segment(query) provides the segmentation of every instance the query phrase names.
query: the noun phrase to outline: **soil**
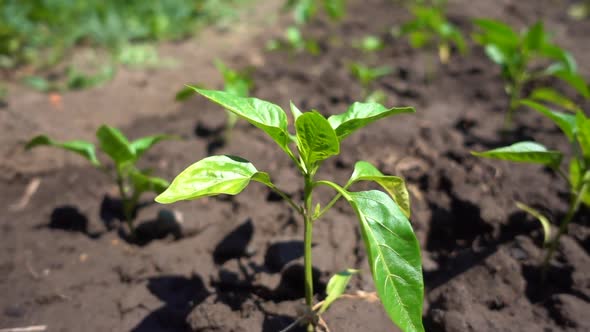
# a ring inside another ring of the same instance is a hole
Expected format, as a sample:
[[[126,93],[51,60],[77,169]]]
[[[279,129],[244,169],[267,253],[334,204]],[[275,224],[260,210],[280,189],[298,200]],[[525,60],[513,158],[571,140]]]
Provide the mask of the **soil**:
[[[129,241],[120,222],[116,189],[104,174],[84,164],[81,159],[49,148],[23,153],[21,141],[42,131],[60,139],[92,138],[96,127],[103,122],[121,127],[130,138],[159,132],[180,135],[182,139],[160,143],[142,159],[142,166],[151,167],[159,175],[170,179],[190,164],[210,154],[240,155],[271,174],[276,184],[298,200],[302,194],[301,180],[290,162],[264,133],[240,121],[227,142],[220,141],[218,133],[225,121],[225,113],[218,107],[197,96],[180,105],[172,100],[175,90],[188,81],[220,86],[210,60],[219,56],[233,67],[254,66],[255,95],[287,108],[290,99],[302,109],[316,109],[326,115],[342,112],[355,100],[361,99],[362,90],[350,76],[346,65],[355,60],[394,67],[394,74],[379,80],[374,87],[385,91],[388,105],[413,105],[418,113],[385,119],[349,137],[342,146],[343,155],[326,161],[319,177],[345,183],[356,160],[369,160],[385,173],[405,176],[412,196],[412,223],[421,244],[426,289],[424,319],[427,331],[590,331],[590,236],[588,208],[580,211],[563,240],[544,284],[540,279],[539,263],[543,256],[541,231],[537,222],[514,207],[517,200],[540,209],[555,221],[564,215],[567,205],[566,185],[557,175],[539,167],[484,160],[471,156],[469,151],[490,148],[524,139],[533,139],[554,148],[568,151],[568,143],[550,122],[527,110],[517,112],[515,130],[507,136],[499,134],[507,101],[498,70],[473,44],[469,56],[453,55],[449,64],[429,73],[429,52],[410,48],[406,41],[390,37],[389,29],[410,17],[396,1],[350,1],[349,16],[339,25],[321,17],[304,29],[306,34],[319,40],[321,56],[262,51],[268,39],[280,36],[289,18],[260,21],[278,10],[282,1],[262,1],[244,16],[243,22],[228,31],[210,30],[195,40],[161,46],[164,53],[183,60],[181,67],[167,70],[123,70],[107,87],[62,95],[62,105],[51,105],[45,96],[12,87],[8,104],[0,110],[2,169],[0,196],[4,205],[0,257],[0,328],[46,325],[50,331],[278,331],[292,323],[302,302],[302,223],[282,200],[255,183],[238,196],[211,198],[165,206],[153,205],[147,195],[137,216],[142,241]],[[573,22],[566,16],[567,1],[544,0],[448,1],[451,20],[466,31],[472,31],[471,17],[497,17],[519,28],[542,18],[559,43],[573,52],[584,75],[590,76],[589,20]],[[321,298],[329,275],[349,267],[363,270],[351,283],[350,290],[374,291],[353,211],[341,201],[314,227],[314,267],[317,298]],[[332,331],[396,331],[377,301],[342,299],[323,316]],[[349,46],[351,42],[368,34],[385,37],[386,48],[369,56]],[[37,186],[29,201],[18,202],[27,189]],[[322,190],[318,199],[326,202],[333,193]]]

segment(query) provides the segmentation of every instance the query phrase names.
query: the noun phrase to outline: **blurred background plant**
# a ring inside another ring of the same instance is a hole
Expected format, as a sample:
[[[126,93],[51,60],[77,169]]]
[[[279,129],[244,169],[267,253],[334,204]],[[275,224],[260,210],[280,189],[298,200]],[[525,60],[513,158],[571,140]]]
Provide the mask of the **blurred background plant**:
[[[132,66],[145,65],[152,66],[160,62],[155,48],[148,43],[166,40],[175,40],[187,37],[206,25],[230,20],[234,16],[236,5],[246,2],[237,0],[174,0],[156,1],[128,0],[124,1],[108,0],[0,0],[0,69],[7,75],[10,70],[25,67],[27,73],[34,73],[55,66],[65,59],[76,46],[85,46],[107,50],[108,60],[95,65],[98,69],[87,78],[88,74],[80,74],[76,68],[66,67],[66,82],[62,86],[80,88],[94,86],[112,77],[115,71],[112,65],[118,63]],[[37,77],[35,87],[42,87],[42,90],[52,90]]]

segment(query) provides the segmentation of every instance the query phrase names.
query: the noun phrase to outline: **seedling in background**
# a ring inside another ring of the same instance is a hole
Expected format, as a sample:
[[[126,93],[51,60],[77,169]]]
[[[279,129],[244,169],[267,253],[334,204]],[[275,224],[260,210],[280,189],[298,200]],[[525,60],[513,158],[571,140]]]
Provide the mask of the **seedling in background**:
[[[130,142],[118,129],[104,125],[98,129],[96,134],[101,150],[112,159],[115,167],[114,180],[118,187],[122,203],[124,217],[129,229],[130,234],[134,236],[134,217],[140,197],[143,193],[152,192],[159,194],[165,190],[169,184],[166,180],[151,175],[149,170],[141,170],[137,168],[136,164],[140,157],[154,145],[162,140],[173,138],[166,135],[157,135],[144,137]],[[95,145],[87,141],[77,140],[60,142],[50,139],[46,134],[35,137],[26,144],[25,148],[28,150],[40,146],[51,146],[77,153],[86,159],[95,167],[112,176],[111,171],[97,159]]]
[[[445,11],[445,4],[442,0],[433,5],[422,4],[416,4],[409,9],[414,16],[412,20],[402,25],[400,29],[399,34],[407,36],[412,47],[419,49],[423,48],[435,51],[438,50],[438,57],[441,63],[447,64],[450,58],[451,50],[453,46],[462,54],[466,54],[467,48],[464,38],[460,30],[447,19]]]
[[[377,52],[383,49],[384,47],[384,43],[379,37],[371,35],[368,35],[358,41],[353,43],[353,47],[357,48],[366,53],[372,53]]]
[[[237,195],[253,180],[264,184],[283,198],[301,217],[304,223],[304,283],[307,312],[299,321],[308,325],[308,331],[314,331],[320,314],[328,308],[332,302],[342,294],[350,277],[351,271],[338,274],[332,278],[328,284],[326,300],[315,305],[312,277],[312,227],[341,197],[349,202],[358,218],[371,270],[378,294],[389,317],[404,331],[424,331],[422,324],[423,282],[419,245],[408,219],[410,215],[409,196],[403,179],[383,174],[366,160],[357,162],[351,177],[344,186],[325,180],[316,180],[315,176],[323,161],[340,153],[341,142],[356,130],[380,119],[397,114],[414,112],[413,108],[405,107],[388,109],[376,103],[353,103],[346,112],[326,118],[316,111],[302,112],[291,103],[291,111],[295,120],[296,135],[289,133],[287,115],[279,106],[254,98],[244,98],[222,91],[213,91],[194,88],[196,92],[229,110],[263,131],[274,141],[293,162],[303,177],[304,195],[302,202],[297,202],[274,184],[266,172],[259,171],[248,161],[239,157],[224,155],[207,157],[190,166],[178,175],[167,189],[155,199],[164,204],[222,194]],[[319,202],[314,202],[313,193],[320,186],[329,187],[337,191],[331,201],[322,207]],[[358,192],[350,191],[350,186],[361,181],[375,181],[389,194],[375,190]],[[298,156],[293,151],[292,146],[297,146]]]
[[[254,85],[253,81],[248,70],[244,70],[240,71],[231,69],[220,60],[216,59],[214,63],[216,68],[221,73],[224,84],[224,91],[240,97],[245,97],[249,96],[250,92]],[[235,125],[239,117],[230,111],[226,111],[227,116],[227,120],[224,135],[226,142],[229,138],[232,130],[235,126]],[[180,90],[176,95],[176,101],[183,101],[190,97],[195,93],[193,88],[188,86]]]
[[[313,55],[318,55],[320,52],[319,46],[315,40],[304,37],[301,31],[302,26],[310,22],[312,18],[316,16],[322,6],[328,15],[334,22],[340,20],[346,13],[346,0],[323,0],[319,1],[313,0],[287,0],[284,9],[293,11],[295,25],[288,27],[285,33],[285,41],[286,45],[276,40],[271,40],[267,45],[267,49],[272,50],[283,48],[287,48],[299,52],[306,51]]]
[[[583,78],[578,74],[576,63],[572,55],[552,42],[550,34],[546,32],[542,22],[538,22],[520,33],[515,32],[511,27],[499,21],[487,19],[479,19],[474,21],[481,31],[474,35],[474,40],[483,46],[488,57],[494,62],[501,66],[503,78],[505,82],[505,90],[509,97],[508,112],[506,113],[504,129],[511,129],[513,112],[519,107],[519,100],[527,97],[522,91],[530,83],[543,78],[552,77],[558,78],[566,82],[579,93],[586,98],[590,97],[590,92]],[[539,63],[543,64],[540,68]]]
[[[543,227],[545,243],[547,249],[543,265],[545,272],[559,244],[560,237],[567,232],[569,224],[576,214],[581,204],[590,205],[590,119],[586,117],[582,111],[578,111],[574,114],[554,111],[543,105],[530,100],[523,100],[518,104],[530,107],[552,120],[563,132],[572,146],[573,154],[569,161],[569,172],[565,172],[561,168],[565,154],[559,151],[549,150],[541,144],[533,142],[520,142],[512,145],[483,152],[473,152],[474,155],[482,157],[543,165],[553,170],[563,177],[568,183],[570,195],[570,201],[568,210],[561,222],[557,234],[551,236],[549,220],[538,211],[519,202],[519,207],[532,215],[540,221]]]
[[[352,76],[358,81],[362,88],[362,95],[365,101],[381,103],[385,101],[386,97],[382,91],[378,90],[372,91],[373,83],[380,78],[388,75],[392,73],[393,69],[387,66],[375,67],[371,67],[358,63],[352,63],[349,68]]]

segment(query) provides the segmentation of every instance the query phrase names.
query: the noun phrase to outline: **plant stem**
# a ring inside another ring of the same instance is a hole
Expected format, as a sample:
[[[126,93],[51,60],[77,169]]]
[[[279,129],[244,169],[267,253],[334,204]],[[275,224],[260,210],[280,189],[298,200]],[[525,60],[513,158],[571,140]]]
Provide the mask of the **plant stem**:
[[[571,202],[567,213],[560,225],[558,232],[551,243],[544,260],[543,265],[542,279],[545,280],[546,274],[551,260],[559,244],[560,237],[567,232],[569,224],[575,215],[588,189],[588,182],[590,179],[590,171],[587,171],[584,176],[581,182],[581,187],[575,193]]]
[[[119,172],[117,172],[116,182],[118,186],[123,207],[123,212],[125,221],[128,226],[131,236],[133,236],[135,232],[131,214],[132,214],[131,207],[132,203],[127,196],[124,185],[123,179]]]
[[[313,183],[312,176],[309,175],[305,175],[304,200],[304,209],[303,213],[304,223],[304,266],[305,288],[305,298],[306,304],[310,311],[311,312],[313,304],[313,288],[312,253],[312,228],[313,224],[312,213],[312,199]],[[310,323],[307,328],[308,332],[314,332],[314,326]]]

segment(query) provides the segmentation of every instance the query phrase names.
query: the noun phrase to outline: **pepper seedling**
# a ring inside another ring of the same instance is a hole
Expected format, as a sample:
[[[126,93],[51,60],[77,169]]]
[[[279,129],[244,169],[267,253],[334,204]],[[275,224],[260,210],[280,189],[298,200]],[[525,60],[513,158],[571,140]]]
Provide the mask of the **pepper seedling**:
[[[239,157],[224,155],[211,156],[196,162],[180,173],[166,190],[156,198],[157,202],[165,204],[222,194],[237,195],[252,181],[262,183],[283,198],[301,217],[304,223],[304,285],[307,310],[303,323],[308,325],[308,331],[314,330],[320,315],[343,292],[351,273],[342,273],[334,276],[328,284],[328,296],[321,305],[313,306],[314,294],[312,278],[312,226],[342,197],[350,204],[358,217],[360,227],[377,292],[389,317],[404,331],[424,331],[421,318],[424,291],[419,244],[408,219],[410,215],[410,201],[404,180],[398,177],[385,175],[370,163],[362,160],[356,163],[351,177],[344,186],[325,180],[316,180],[315,176],[323,161],[340,153],[341,142],[358,129],[380,119],[397,114],[415,112],[412,107],[387,108],[375,103],[354,103],[344,113],[331,116],[327,119],[317,111],[302,112],[291,103],[291,110],[295,123],[296,135],[289,133],[287,115],[279,106],[256,98],[243,98],[221,91],[213,91],[194,88],[196,92],[234,113],[266,133],[293,162],[303,177],[303,202],[297,202],[274,184],[268,173],[260,171],[250,162]],[[321,186],[332,188],[337,193],[323,208],[319,203],[314,206],[314,190]],[[350,190],[351,185],[361,181],[375,181],[389,194],[376,190],[356,192]],[[297,147],[298,155],[293,152],[292,146]]]
[[[380,103],[384,101],[386,97],[382,91],[378,90],[372,91],[371,89],[374,82],[380,78],[392,74],[393,70],[390,66],[370,67],[360,63],[356,62],[349,65],[350,74],[358,81],[362,88],[362,98],[368,102],[375,102]]]
[[[335,21],[342,19],[346,13],[346,0],[323,0],[319,1],[313,0],[287,0],[284,6],[284,10],[292,10],[295,25],[289,26],[285,33],[285,40],[287,45],[281,45],[281,43],[275,40],[271,40],[267,45],[267,49],[272,50],[278,49],[282,46],[286,46],[295,51],[300,52],[304,50],[313,55],[318,55],[320,52],[319,46],[315,40],[305,38],[302,33],[300,27],[310,22],[312,18],[318,14],[320,8],[323,7],[329,18]]]
[[[248,97],[254,85],[254,83],[249,70],[233,70],[220,60],[216,59],[214,62],[215,67],[222,76],[223,80],[223,89],[227,92],[242,97]],[[228,140],[232,129],[234,128],[238,118],[233,112],[226,111],[227,116],[227,120],[224,132],[224,137],[226,141]],[[195,94],[193,88],[186,86],[176,94],[176,101],[183,101]]]
[[[410,10],[414,18],[400,27],[399,34],[403,36],[407,36],[411,46],[417,49],[421,49],[438,50],[438,57],[441,63],[447,64],[450,58],[451,52],[451,47],[454,46],[461,54],[465,54],[467,50],[466,44],[463,35],[459,29],[447,19],[444,1],[439,1],[435,4],[417,4],[411,7]]]
[[[516,143],[512,145],[483,152],[472,152],[475,156],[518,162],[537,164],[545,166],[556,172],[568,182],[570,200],[567,212],[561,221],[558,232],[552,238],[549,220],[538,211],[519,202],[518,206],[539,220],[543,226],[544,236],[544,244],[547,249],[543,264],[543,270],[546,271],[559,244],[560,237],[567,232],[569,224],[576,214],[581,204],[590,205],[590,120],[582,111],[578,111],[574,114],[555,111],[543,105],[531,100],[522,100],[519,105],[527,106],[537,111],[550,119],[559,127],[573,147],[573,155],[569,160],[569,175],[561,169],[564,153],[548,149],[539,143],[529,141]]]
[[[590,97],[590,92],[583,78],[578,74],[576,62],[570,53],[552,42],[550,34],[545,31],[543,23],[539,22],[518,33],[511,27],[499,21],[487,19],[478,19],[473,22],[482,30],[474,35],[474,40],[485,48],[485,53],[492,61],[501,66],[501,73],[505,83],[505,90],[509,97],[508,110],[505,116],[504,129],[509,130],[512,126],[513,113],[517,108],[521,99],[527,98],[523,92],[528,83],[544,78],[554,77],[564,81],[579,93],[586,98]],[[542,66],[538,67],[540,62]]]
[[[139,158],[157,143],[163,140],[174,138],[167,135],[159,135],[149,136],[130,141],[126,138],[120,130],[103,124],[96,132],[100,149],[113,160],[115,168],[114,181],[117,185],[122,202],[123,214],[130,233],[133,237],[135,231],[134,222],[134,216],[140,197],[143,193],[152,192],[159,194],[167,188],[169,183],[164,179],[150,175],[150,170],[141,170],[135,165]],[[94,143],[81,140],[74,140],[59,142],[51,139],[45,135],[39,135],[30,140],[25,146],[26,150],[41,146],[51,146],[73,152],[85,158],[95,167],[112,176],[108,168],[98,160]]]

